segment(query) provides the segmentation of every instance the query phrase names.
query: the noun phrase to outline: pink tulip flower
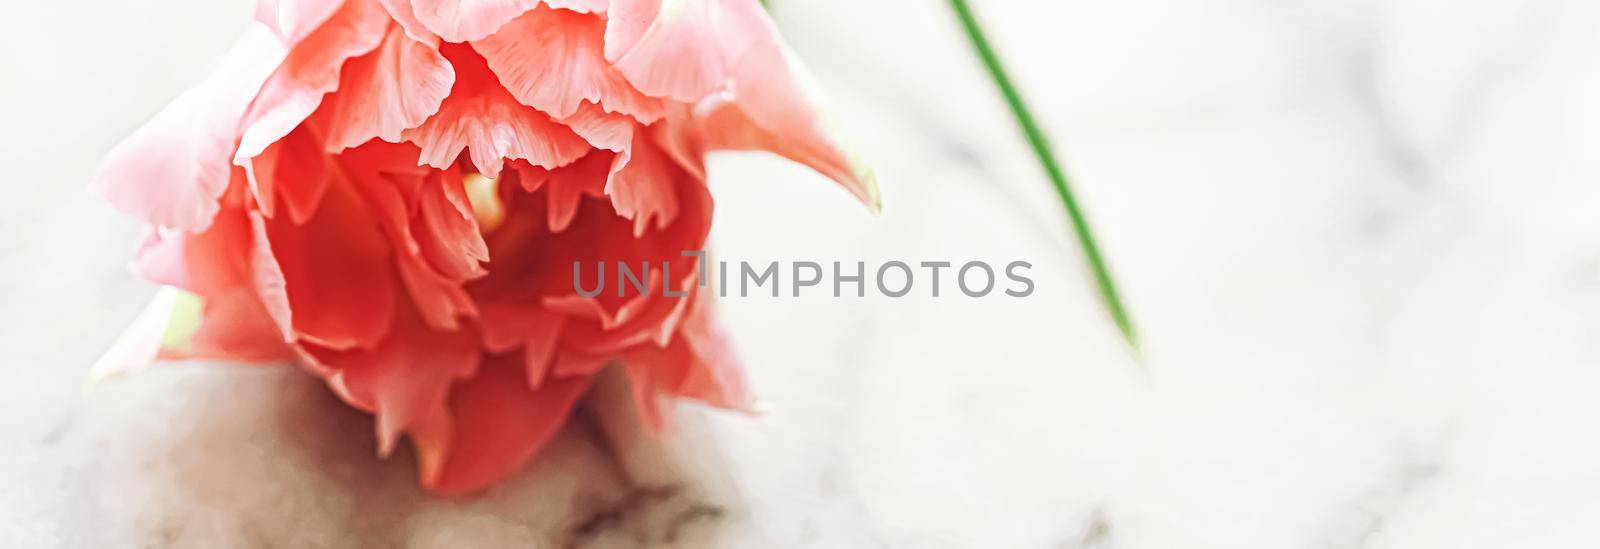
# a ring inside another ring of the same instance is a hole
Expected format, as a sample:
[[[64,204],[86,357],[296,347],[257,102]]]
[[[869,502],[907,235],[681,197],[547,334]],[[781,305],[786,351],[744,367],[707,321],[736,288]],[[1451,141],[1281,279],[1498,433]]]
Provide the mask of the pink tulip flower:
[[[626,367],[641,417],[658,429],[666,422],[663,406],[679,396],[730,409],[748,408],[752,398],[691,257],[680,252],[703,249],[714,215],[703,158],[716,150],[765,150],[808,165],[876,208],[876,186],[824,129],[789,53],[757,0],[261,0],[255,20],[212,77],[188,91],[109,154],[97,181],[113,204],[152,227],[133,265],[141,276],[203,298],[202,322],[186,344],[162,351],[167,358],[296,363],[323,379],[348,404],[374,414],[381,453],[408,437],[417,451],[422,486],[443,495],[476,491],[516,471],[556,434],[599,370],[616,362]],[[651,290],[581,296],[574,287],[573,264],[647,264]]]

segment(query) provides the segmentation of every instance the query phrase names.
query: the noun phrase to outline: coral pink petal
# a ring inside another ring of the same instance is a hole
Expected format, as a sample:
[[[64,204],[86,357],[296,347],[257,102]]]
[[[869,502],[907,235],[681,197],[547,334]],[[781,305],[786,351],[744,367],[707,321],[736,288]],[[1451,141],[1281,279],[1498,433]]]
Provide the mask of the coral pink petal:
[[[545,7],[540,7],[525,13],[485,39],[473,42],[474,49],[480,53],[499,79],[518,101],[560,119],[570,117],[586,102],[604,105],[607,111],[618,112],[649,122],[659,118],[663,107],[660,100],[643,95],[606,61],[603,54],[604,20],[598,16]]]
[[[457,281],[463,281],[482,276],[485,272],[482,263],[489,260],[489,252],[470,202],[466,194],[461,176],[454,170],[431,173],[421,185],[418,195],[418,216],[414,225],[421,252],[431,265],[442,274]]]
[[[523,345],[537,334],[548,332],[559,332],[564,321],[562,316],[540,308],[536,302],[510,299],[483,299],[480,303],[482,314],[482,344],[487,351],[498,354],[507,353]]]
[[[329,19],[346,0],[261,0],[257,5],[255,19],[272,30],[286,46],[293,47],[303,40],[315,29]]]
[[[663,228],[675,221],[679,210],[675,185],[700,183],[688,181],[688,176],[648,135],[640,134],[634,138],[631,148],[617,156],[606,184],[606,191],[617,214],[634,221],[634,236],[641,235],[649,228],[652,218],[657,228]]]
[[[566,318],[557,316],[555,321],[539,324],[526,341],[523,349],[526,378],[529,388],[538,389],[549,376],[553,369],[553,364]]]
[[[559,118],[571,116],[583,101],[599,102],[610,67],[604,60],[602,52],[603,20],[597,16],[540,6],[511,21],[494,34],[472,43],[508,91],[522,103]]]
[[[506,353],[519,348],[523,350],[524,365],[529,388],[536,389],[542,384],[547,375],[556,352],[560,336],[567,321],[565,316],[546,310],[531,302],[503,300],[484,300],[480,304],[484,348],[493,353]]]
[[[275,142],[246,165],[251,186],[262,213],[268,217],[274,217],[276,203],[280,199],[290,218],[296,224],[303,224],[313,216],[331,182],[341,176],[336,160],[323,151],[320,141],[309,127],[302,126],[280,140]]]
[[[371,51],[379,45],[391,23],[389,16],[375,0],[348,0],[326,23],[319,27],[294,49],[266,82],[247,114],[234,164],[242,165],[306,120],[322,103],[324,95],[336,89],[340,81],[340,69],[347,60]]]
[[[679,335],[692,358],[687,364],[689,368],[675,394],[724,408],[751,411],[755,400],[750,391],[744,370],[730,339],[714,317],[713,294],[708,291],[698,291],[692,301]]]
[[[617,152],[621,152],[632,143],[638,122],[628,116],[606,112],[602,107],[591,103],[583,103],[573,116],[562,119],[561,122],[566,125],[595,148]]]
[[[697,291],[691,298],[691,305],[681,330],[666,348],[649,345],[636,347],[624,354],[624,360],[631,380],[636,404],[647,425],[658,430],[669,424],[662,408],[662,396],[690,398],[721,408],[745,411],[753,410],[754,399],[749,391],[743,368],[738,361],[731,344],[719,327],[715,325],[711,310],[711,294]]]
[[[460,318],[478,318],[479,310],[459,282],[448,278],[427,267],[423,261],[413,256],[408,256],[400,259],[398,267],[401,277],[413,299],[430,326],[439,330],[460,330]]]
[[[881,200],[875,179],[870,170],[855,160],[815,125],[796,128],[768,129],[757,123],[735,105],[724,104],[712,111],[701,123],[705,129],[706,146],[713,150],[757,150],[771,152],[807,166],[838,183],[864,204],[876,210],[881,207]]]
[[[457,80],[454,88],[437,113],[420,126],[405,132],[403,138],[421,147],[421,163],[441,169],[451,166],[465,149],[469,152],[471,160],[478,171],[488,177],[497,177],[506,159],[523,159],[536,166],[552,168],[573,162],[589,150],[589,144],[567,127],[556,122],[544,113],[521,104],[496,82],[481,58],[466,46],[444,45],[441,49],[457,70]]]
[[[669,3],[671,9],[663,9],[631,48],[615,60],[615,66],[640,91],[651,96],[665,97],[684,102],[694,102],[723,88],[728,81],[728,70],[718,38],[719,28],[715,25],[713,0],[674,0]]]
[[[400,434],[417,426],[430,414],[442,406],[453,382],[473,376],[481,358],[475,335],[465,332],[438,332],[427,327],[407,307],[402,307],[391,335],[373,350],[324,356],[327,363],[337,371],[338,383],[357,406],[372,409],[378,417],[377,427],[381,454],[388,454]]]
[[[316,215],[303,225],[296,225],[281,217],[265,222],[260,232],[270,246],[257,246],[258,283],[273,282],[264,274],[276,270],[282,277],[282,290],[268,286],[261,289],[263,297],[281,292],[290,318],[291,337],[338,350],[360,347],[371,348],[388,332],[395,313],[395,273],[388,244],[360,196],[346,184],[337,184],[330,187]],[[269,299],[268,310],[275,310]]]
[[[754,3],[730,0],[722,2],[725,25],[720,26],[722,44],[729,66],[732,103],[714,100],[698,108],[711,114],[702,122],[708,137],[708,145],[715,149],[766,150],[809,166],[839,183],[870,208],[880,208],[878,190],[870,170],[853,159],[825,127],[812,99],[806,91],[805,74],[792,57],[766,12]]]
[[[134,269],[145,279],[196,293],[204,300],[200,325],[183,348],[162,350],[162,358],[177,360],[201,359],[243,362],[271,362],[289,359],[291,355],[282,334],[264,307],[249,279],[248,260],[252,245],[251,227],[239,209],[224,209],[213,224],[203,233],[150,233],[135,260]],[[116,351],[127,353],[131,344],[120,344],[103,361],[122,361],[116,369],[127,369],[132,362],[126,354],[121,358],[115,358]],[[158,341],[168,318],[161,315],[154,336]],[[151,352],[138,351],[138,356],[146,359],[155,355]],[[143,338],[143,349],[151,349],[149,340]],[[147,338],[150,332],[141,332]]]
[[[250,363],[275,363],[291,360],[293,356],[280,331],[255,294],[244,289],[206,298],[200,323],[184,348],[178,349],[166,357],[193,360],[221,360]]]
[[[258,90],[284,56],[282,45],[264,26],[251,25],[211,78],[177,98],[170,106],[109,152],[95,179],[98,188],[116,208],[155,226],[194,231],[205,230],[218,210],[218,200],[227,187],[231,172],[228,160],[232,153],[238,126]]]
[[[604,197],[604,183],[616,155],[603,151],[597,151],[589,154],[573,164],[551,173],[544,183],[547,190],[548,212],[548,227],[553,232],[561,232],[570,226],[576,217],[578,209],[584,197]]]
[[[449,42],[463,42],[477,40],[493,33],[503,25],[539,4],[541,0],[411,0],[414,17],[431,31]]]
[[[415,148],[408,146],[373,142],[346,155],[345,163],[351,167],[353,183],[378,218],[378,222],[397,256],[395,260],[401,280],[405,285],[414,304],[431,327],[443,331],[459,330],[459,317],[476,318],[476,307],[457,280],[439,272],[423,257],[423,248],[412,227],[420,222],[412,218],[412,211],[404,191],[404,179],[421,179],[425,176],[383,173],[379,167],[402,157],[401,165],[409,164],[409,159],[414,158]],[[421,188],[427,186],[424,182],[414,194],[426,194]]]
[[[590,384],[590,378],[549,379],[536,390],[530,390],[524,380],[522,362],[514,357],[488,357],[477,376],[454,386],[448,400],[453,433],[448,439],[448,450],[437,450],[437,441],[417,440],[420,453],[447,456],[432,474],[423,474],[423,485],[437,493],[458,495],[480,490],[518,470],[562,429],[573,406]]]
[[[353,147],[375,138],[390,142],[399,142],[403,131],[418,126],[437,111],[453,86],[455,73],[449,62],[433,47],[409,38],[398,27],[392,27],[377,50],[348,62],[342,71],[337,91],[326,99],[332,123],[327,130],[328,150],[334,152]]]
[[[224,208],[205,232],[162,235],[158,244],[148,243],[136,260],[136,270],[142,274],[161,276],[153,279],[195,293],[206,299],[233,291],[253,289],[250,267],[250,261],[253,238],[249,221],[243,208],[234,206]]]
[[[249,211],[247,215],[251,239],[247,248],[250,252],[248,267],[249,279],[267,314],[279,332],[279,339],[293,343],[297,338],[294,323],[294,317],[283,268],[271,245],[267,220],[257,211]]]

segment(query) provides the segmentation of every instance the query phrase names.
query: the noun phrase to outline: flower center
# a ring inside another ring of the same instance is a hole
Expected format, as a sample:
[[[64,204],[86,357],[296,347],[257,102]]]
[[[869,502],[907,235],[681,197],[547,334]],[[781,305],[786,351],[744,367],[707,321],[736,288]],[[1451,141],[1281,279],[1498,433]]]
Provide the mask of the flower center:
[[[498,180],[474,173],[467,175],[464,179],[465,191],[481,233],[486,234],[491,233],[505,221],[505,208],[498,191]]]

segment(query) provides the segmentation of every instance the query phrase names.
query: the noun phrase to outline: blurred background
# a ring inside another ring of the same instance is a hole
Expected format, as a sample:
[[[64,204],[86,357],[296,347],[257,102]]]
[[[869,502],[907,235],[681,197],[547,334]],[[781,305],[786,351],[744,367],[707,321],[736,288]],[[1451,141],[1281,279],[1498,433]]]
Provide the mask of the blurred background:
[[[86,0],[14,4],[0,42],[0,330],[0,544],[9,547],[739,547],[1358,548],[1570,547],[1600,541],[1600,157],[1600,4],[1583,0],[973,0],[973,4],[1063,157],[1144,337],[1144,364],[1129,358],[1095,296],[1059,205],[943,1],[774,0],[778,24],[824,86],[831,112],[879,171],[887,209],[875,218],[820,176],[771,157],[729,153],[713,161],[710,183],[719,202],[713,249],[730,261],[1031,261],[1037,290],[1032,297],[727,298],[722,311],[771,413],[757,419],[686,408],[678,438],[657,441],[580,421],[520,478],[471,502],[440,501],[416,493],[407,456],[376,460],[367,418],[340,408],[317,383],[290,370],[178,364],[83,392],[86,369],[156,290],[125,272],[138,228],[86,190],[101,155],[209,69],[250,17],[249,0]]]

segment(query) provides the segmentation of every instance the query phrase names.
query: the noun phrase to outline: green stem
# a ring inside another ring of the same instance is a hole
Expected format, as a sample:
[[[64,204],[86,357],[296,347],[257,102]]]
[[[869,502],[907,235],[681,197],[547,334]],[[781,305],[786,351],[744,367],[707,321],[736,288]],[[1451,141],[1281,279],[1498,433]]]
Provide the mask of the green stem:
[[[1067,177],[1055,157],[1044,133],[1003,66],[999,57],[990,44],[982,28],[965,0],[949,0],[974,48],[1004,97],[1035,155],[1051,180],[1066,210],[1106,308],[1127,343],[1137,355],[1139,348],[1136,331],[1117,290],[1116,285],[1102,256],[1091,229],[1073,194]]]

